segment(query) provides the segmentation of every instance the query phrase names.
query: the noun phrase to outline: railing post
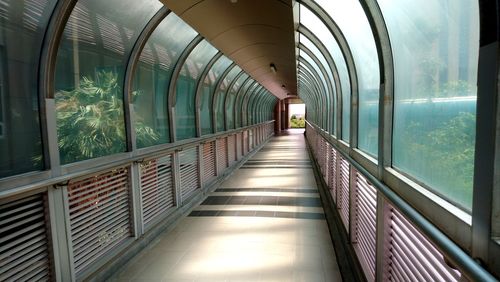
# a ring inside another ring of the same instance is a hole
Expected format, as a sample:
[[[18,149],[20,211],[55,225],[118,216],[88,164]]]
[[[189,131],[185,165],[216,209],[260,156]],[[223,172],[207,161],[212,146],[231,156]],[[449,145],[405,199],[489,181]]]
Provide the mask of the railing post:
[[[140,184],[141,173],[140,169],[141,163],[139,162],[133,162],[130,168],[130,172],[131,208],[132,219],[134,230],[134,236],[136,240],[144,233],[144,229],[142,209],[142,194]]]
[[[69,218],[68,196],[67,189],[67,185],[56,185],[48,188],[48,193],[49,216],[51,237],[53,249],[53,261],[56,281],[75,281],[75,276],[74,259],[72,247],[71,228]]]

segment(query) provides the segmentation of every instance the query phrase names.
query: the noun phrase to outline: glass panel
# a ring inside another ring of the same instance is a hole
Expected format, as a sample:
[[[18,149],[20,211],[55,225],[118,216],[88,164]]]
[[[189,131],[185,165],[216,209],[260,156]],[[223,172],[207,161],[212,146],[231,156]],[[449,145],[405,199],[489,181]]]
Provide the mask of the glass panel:
[[[3,1],[0,10],[0,143],[0,178],[31,171],[43,169],[41,133],[39,121],[38,98],[38,71],[39,57],[46,26],[56,2],[55,0],[46,1],[27,0],[23,1]]]
[[[341,83],[342,95],[342,130],[341,139],[347,142],[350,140],[350,104],[351,88],[349,76],[345,59],[337,42],[324,23],[315,15],[309,10],[303,6],[300,6],[300,19],[301,23],[315,34],[327,48],[335,62],[338,70]]]
[[[242,86],[243,82],[248,78],[248,74],[242,74],[238,79],[233,86],[228,92],[226,99],[226,103],[225,107],[226,115],[227,129],[234,129],[235,127],[234,107],[235,105],[236,95]]]
[[[216,106],[215,111],[217,131],[219,132],[225,130],[224,117],[224,110],[225,106],[224,104],[226,93],[231,83],[235,78],[241,71],[241,68],[235,65],[223,79],[222,83],[220,85],[215,94],[215,100],[214,102]]]
[[[311,50],[316,57],[323,65],[327,73],[329,79],[333,87],[335,87],[335,83],[333,75],[333,71],[330,67],[326,59],[319,49],[304,35],[299,34],[300,42],[310,50]],[[333,99],[333,103],[328,105],[334,108],[329,110],[331,114],[332,126],[329,130],[335,135],[336,129],[336,93],[334,88],[329,100]]]
[[[212,124],[213,107],[213,94],[215,90],[216,84],[223,72],[231,65],[232,61],[225,56],[221,56],[209,71],[206,77],[205,77],[201,91],[202,91],[200,114],[201,123],[202,131],[202,135],[213,133],[214,131]]]
[[[125,70],[130,51],[138,36],[148,21],[163,6],[160,2],[153,0],[139,3],[133,0],[84,0],[78,1],[66,25],[57,58],[55,85],[56,91],[55,96],[59,151],[62,164],[108,155],[125,151],[126,140],[123,109],[123,83]],[[146,139],[158,138],[149,126],[142,126]]]
[[[358,147],[374,157],[378,156],[378,111],[379,89],[380,78],[379,75],[379,65],[375,42],[373,36],[369,23],[358,0],[331,1],[329,0],[317,0],[318,4],[324,8],[336,22],[345,36],[347,40],[352,52],[357,73],[359,98],[358,133]]]
[[[306,60],[312,67],[313,69],[308,68],[315,77],[317,78],[321,92],[317,93],[321,102],[320,104],[322,111],[318,112],[320,119],[320,126],[324,129],[326,129],[328,116],[328,112],[330,111],[329,107],[328,94],[327,96],[328,89],[327,85],[325,81],[327,79],[323,74],[318,66],[309,55],[302,51],[300,51],[300,56]],[[307,66],[305,63],[304,65],[306,68]]]
[[[240,128],[238,127],[242,127],[242,123],[241,116],[242,109],[241,108],[244,96],[245,94],[246,96],[246,92],[250,90],[254,87],[256,87],[257,83],[252,79],[250,79],[242,86],[237,94],[237,98],[235,102],[235,127]]]
[[[386,21],[392,42],[399,42],[392,46],[394,55],[395,83],[393,141],[393,165],[429,186],[437,192],[470,211],[472,203],[472,189],[475,135],[476,99],[476,83],[479,45],[479,10],[477,1],[466,1],[428,0],[416,2],[407,0],[396,1],[384,0],[379,2]]]
[[[176,100],[175,111],[177,140],[181,140],[196,137],[195,114],[195,94],[198,80],[206,65],[217,52],[217,50],[205,40],[196,46],[188,57],[180,73],[176,87]]]
[[[136,71],[133,85],[134,93],[134,125],[137,137],[137,147],[141,148],[170,142],[168,97],[167,94],[173,69],[181,53],[197,34],[196,32],[179,18],[175,14],[171,13],[160,23],[151,35],[142,51]],[[182,83],[187,80],[178,82],[182,88]]]

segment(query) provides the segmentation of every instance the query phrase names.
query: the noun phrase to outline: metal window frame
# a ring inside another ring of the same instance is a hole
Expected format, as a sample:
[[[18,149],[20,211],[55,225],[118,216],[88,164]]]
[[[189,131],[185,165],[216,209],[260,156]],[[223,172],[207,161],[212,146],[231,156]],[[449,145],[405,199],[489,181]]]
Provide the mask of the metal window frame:
[[[213,132],[215,133],[219,132],[217,128],[216,113],[217,115],[216,107],[217,109],[216,98],[216,94],[223,82],[225,78],[233,68],[237,66],[233,61],[224,71],[220,76],[217,81],[215,85],[214,89],[212,93],[212,106],[211,104],[212,112],[212,120]]]
[[[250,87],[254,86],[256,81],[249,75],[248,79],[244,82],[242,86],[238,91],[236,95],[235,106],[234,104],[233,112],[235,124],[235,128],[237,128],[241,127],[241,105],[243,101],[243,97],[246,93]],[[239,109],[239,114],[238,111],[238,107]]]
[[[224,104],[224,108],[222,113],[223,115],[224,126],[224,130],[228,130],[227,121],[227,99],[228,95],[240,77],[244,75],[244,74],[248,76],[245,71],[240,68],[241,70],[233,79],[228,86],[228,87],[225,92],[223,106]],[[238,91],[234,92],[237,93],[237,92]]]

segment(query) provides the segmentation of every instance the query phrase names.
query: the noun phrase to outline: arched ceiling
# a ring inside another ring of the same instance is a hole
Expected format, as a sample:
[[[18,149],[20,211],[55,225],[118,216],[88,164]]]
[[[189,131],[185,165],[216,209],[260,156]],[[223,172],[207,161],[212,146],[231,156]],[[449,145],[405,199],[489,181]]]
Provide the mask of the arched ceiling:
[[[296,96],[297,87],[293,7],[292,0],[161,0],[165,5],[185,21],[217,48],[276,96],[281,99],[286,98],[288,94]],[[273,73],[269,64],[275,64],[277,72]]]

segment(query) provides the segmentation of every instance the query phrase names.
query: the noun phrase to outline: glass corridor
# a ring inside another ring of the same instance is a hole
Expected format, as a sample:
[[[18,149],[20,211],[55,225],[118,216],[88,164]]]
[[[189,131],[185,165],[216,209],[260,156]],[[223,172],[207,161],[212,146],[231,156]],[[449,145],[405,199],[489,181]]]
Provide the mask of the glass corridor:
[[[381,281],[494,280],[500,278],[500,119],[498,87],[499,1],[407,0],[255,0],[255,6],[274,1],[291,9],[296,59],[291,63],[296,80],[297,94],[285,99],[264,85],[279,78],[281,66],[268,76],[256,77],[252,71],[232,57],[175,13],[175,0],[3,0],[0,6],[0,280],[34,280],[77,281],[107,278],[165,230],[171,229],[198,205],[232,173],[274,135],[285,129],[283,118],[288,98],[301,98],[306,105],[306,141],[311,152],[324,212],[337,254],[341,251],[355,280]],[[251,0],[193,0],[192,6],[226,1],[234,6]]]

